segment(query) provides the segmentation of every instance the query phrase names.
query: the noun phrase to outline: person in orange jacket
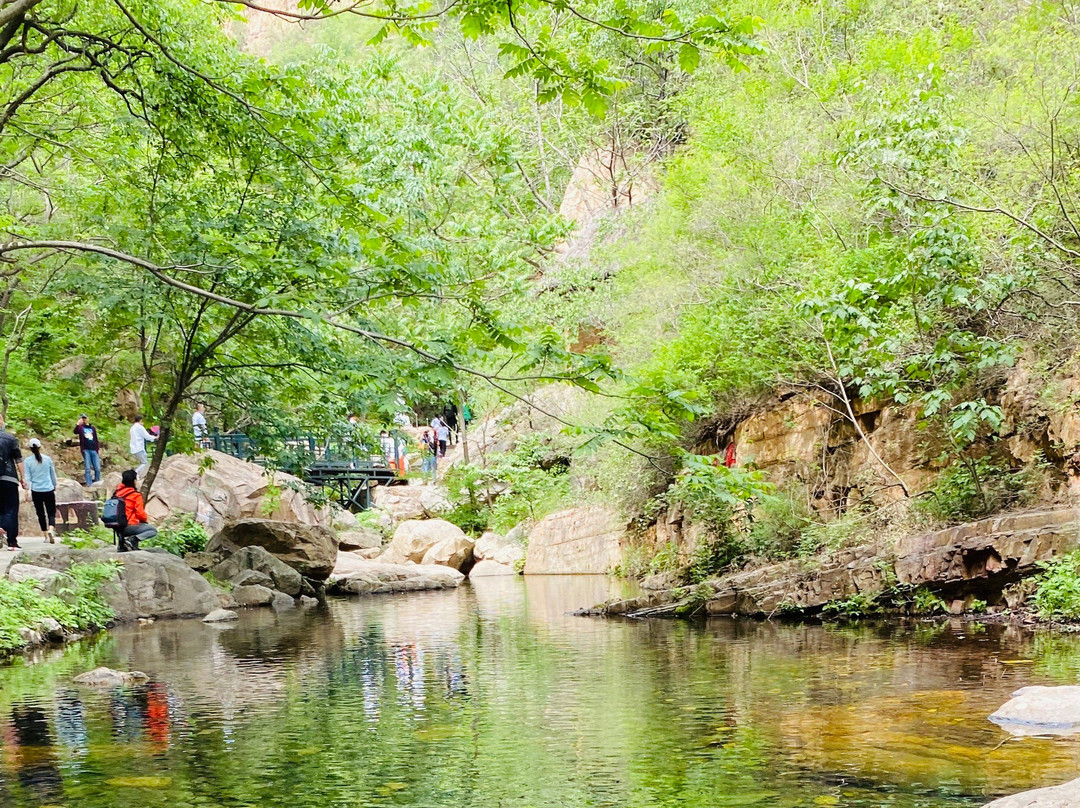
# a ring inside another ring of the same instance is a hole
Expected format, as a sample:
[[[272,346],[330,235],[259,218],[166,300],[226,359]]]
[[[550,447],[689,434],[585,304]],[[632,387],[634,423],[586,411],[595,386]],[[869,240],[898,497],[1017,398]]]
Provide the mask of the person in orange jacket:
[[[135,487],[137,479],[136,470],[128,469],[122,473],[121,483],[113,495],[125,503],[126,525],[120,532],[119,551],[137,550],[140,541],[157,537],[157,530],[149,522],[145,509],[143,496]]]

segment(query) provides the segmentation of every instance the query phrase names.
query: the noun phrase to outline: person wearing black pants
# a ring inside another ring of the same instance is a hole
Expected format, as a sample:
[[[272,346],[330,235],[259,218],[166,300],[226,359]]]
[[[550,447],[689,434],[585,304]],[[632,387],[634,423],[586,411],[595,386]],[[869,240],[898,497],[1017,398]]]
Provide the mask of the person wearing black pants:
[[[19,485],[26,489],[26,484],[22,469],[22,457],[18,442],[13,435],[3,430],[5,423],[4,418],[0,414],[0,528],[6,536],[8,550],[20,549],[18,544],[19,510],[20,498]]]
[[[28,442],[32,455],[26,459],[24,465],[24,476],[29,484],[32,499],[42,533],[49,543],[55,543],[55,524],[57,479],[52,458],[42,452],[42,442],[35,438]]]

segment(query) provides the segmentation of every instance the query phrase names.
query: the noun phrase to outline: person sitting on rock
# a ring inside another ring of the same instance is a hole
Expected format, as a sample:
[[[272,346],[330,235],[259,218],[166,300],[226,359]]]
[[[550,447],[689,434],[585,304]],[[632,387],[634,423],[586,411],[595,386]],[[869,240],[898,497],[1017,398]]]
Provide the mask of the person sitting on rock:
[[[132,468],[122,472],[121,485],[117,487],[114,496],[125,503],[126,526],[119,530],[118,541],[118,548],[121,553],[127,550],[137,550],[140,542],[157,536],[157,531],[149,522],[145,509],[143,496],[135,487],[137,479],[136,471]]]

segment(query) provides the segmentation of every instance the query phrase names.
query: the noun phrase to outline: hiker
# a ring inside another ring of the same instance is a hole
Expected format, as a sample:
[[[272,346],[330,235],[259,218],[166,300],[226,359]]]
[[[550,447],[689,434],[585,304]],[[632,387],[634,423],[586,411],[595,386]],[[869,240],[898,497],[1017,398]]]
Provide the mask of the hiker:
[[[101,480],[100,444],[97,430],[90,422],[88,414],[81,414],[74,429],[74,434],[78,439],[84,465],[85,484],[88,488],[92,483]]]
[[[387,430],[381,430],[379,439],[381,452],[387,465],[392,467],[395,466],[394,460],[395,446],[395,442]]]
[[[424,429],[421,437],[420,444],[422,460],[422,472],[435,475],[437,466],[437,453],[438,449],[437,440],[429,429]]]
[[[130,453],[140,463],[134,471],[137,477],[141,477],[149,467],[149,462],[146,447],[147,442],[154,442],[157,438],[143,426],[143,415],[135,415],[134,423],[130,429]]]
[[[441,419],[447,428],[448,442],[452,445],[457,442],[458,418],[456,407],[452,403],[448,403],[444,407]]]
[[[29,484],[31,496],[41,530],[49,544],[55,543],[55,528],[57,476],[52,458],[42,452],[42,443],[38,438],[32,438],[28,445],[32,455],[24,461],[25,476]]]
[[[450,428],[443,421],[439,420],[439,425],[435,431],[437,441],[439,450],[439,457],[444,458],[446,454],[447,447],[451,432]]]
[[[5,535],[8,550],[13,551],[21,548],[17,541],[19,524],[20,486],[27,488],[21,452],[16,438],[4,430],[5,419],[0,413],[0,531]]]
[[[192,416],[192,425],[193,433],[196,445],[202,448],[208,448],[208,434],[207,423],[205,413],[206,408],[204,404],[200,402],[196,406],[195,410]]]
[[[123,501],[126,520],[125,526],[117,529],[118,543],[118,551],[137,550],[140,542],[157,536],[157,530],[149,523],[142,494],[135,488],[137,480],[137,470],[129,469],[123,472],[120,486],[114,491],[114,497]]]

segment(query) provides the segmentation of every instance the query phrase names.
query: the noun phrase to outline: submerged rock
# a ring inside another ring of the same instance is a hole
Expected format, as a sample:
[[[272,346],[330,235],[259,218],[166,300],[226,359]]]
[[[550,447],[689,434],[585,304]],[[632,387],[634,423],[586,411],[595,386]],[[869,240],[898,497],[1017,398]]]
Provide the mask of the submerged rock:
[[[1015,691],[1011,700],[989,716],[989,720],[1014,735],[1067,735],[1080,731],[1080,686],[1028,686]]]
[[[996,800],[988,804],[983,808],[1077,808],[1080,804],[1080,778],[1062,785],[1030,791]]]
[[[138,683],[147,681],[149,678],[146,674],[139,671],[122,672],[105,667],[100,667],[75,677],[73,681],[78,684],[93,686],[119,686]]]
[[[217,609],[212,612],[203,618],[203,622],[208,623],[214,623],[229,622],[238,620],[238,616],[236,612],[228,609]]]

